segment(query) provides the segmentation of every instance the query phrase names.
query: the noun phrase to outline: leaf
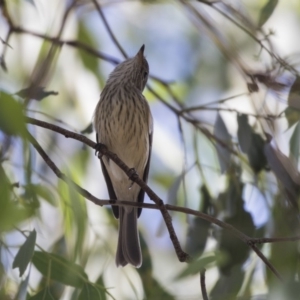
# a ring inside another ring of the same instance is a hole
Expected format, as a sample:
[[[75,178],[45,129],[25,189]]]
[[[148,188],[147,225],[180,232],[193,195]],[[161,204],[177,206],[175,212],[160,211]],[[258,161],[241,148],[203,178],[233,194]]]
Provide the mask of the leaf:
[[[198,217],[194,217],[191,221],[188,229],[187,240],[186,248],[188,253],[193,257],[197,257],[202,254],[206,245],[207,240],[210,226],[211,227],[210,223]],[[198,210],[204,213],[208,213],[209,208],[211,207],[210,202],[211,204],[211,198],[207,189],[204,184],[201,188],[201,193],[202,197],[201,206],[203,207]]]
[[[19,201],[13,201],[12,198],[12,186],[6,174],[2,164],[0,164],[0,223],[0,234],[3,232],[8,231],[15,227],[19,223],[31,217],[34,211],[27,207],[19,204]],[[13,196],[15,199],[15,194]]]
[[[297,76],[292,86],[291,87],[288,98],[288,103],[289,107],[299,110],[300,110],[300,77]]]
[[[288,197],[294,207],[298,208],[297,199],[299,191],[300,183],[300,175],[293,162],[278,149],[271,146],[271,137],[269,137],[270,142],[266,144],[264,148],[265,154],[268,160],[269,165],[271,169],[274,173],[277,178],[283,185],[288,193]]]
[[[13,268],[19,268],[19,276],[21,277],[24,273],[33,255],[36,239],[36,231],[34,230],[32,231],[31,231],[25,242],[20,248],[13,262]]]
[[[107,299],[106,294],[107,292],[110,295],[108,291],[106,291],[103,279],[103,275],[101,274],[98,278],[95,283],[96,283],[97,287],[100,292],[101,300],[105,300]]]
[[[245,271],[244,271],[240,268],[238,266],[234,267],[230,274],[230,276],[226,276],[222,274],[220,276],[218,280],[210,293],[210,299],[227,300],[238,299],[237,295],[238,293],[241,289],[244,279],[245,275]],[[249,297],[246,297],[242,299],[249,299]]]
[[[83,287],[81,292],[79,295],[78,300],[102,300],[106,299],[102,297],[103,295],[103,294],[102,290],[101,290],[92,284],[90,283],[85,283]]]
[[[258,134],[253,132],[250,139],[251,140],[251,144],[249,149],[248,150],[248,155],[249,163],[251,167],[256,174],[260,172],[262,170],[267,168],[267,159],[264,153],[264,148],[265,142],[262,137]]]
[[[290,159],[293,159],[296,163],[296,165],[298,165],[300,150],[300,122],[298,122],[290,139]]]
[[[81,288],[85,283],[88,279],[87,275],[84,271],[82,267],[78,265],[67,260],[61,256],[53,254],[46,252],[41,252],[35,251],[33,256],[32,261],[34,265],[38,270],[41,273],[46,277],[57,281],[61,283],[75,287]]]
[[[90,134],[94,132],[93,124],[91,121],[91,123],[87,125],[88,126],[79,133],[83,134]]]
[[[24,186],[25,190],[25,194],[30,194],[34,193],[35,195],[39,196],[45,200],[50,204],[53,206],[57,206],[56,205],[53,193],[51,191],[47,186],[39,184],[28,184]]]
[[[251,144],[251,138],[250,138],[252,134],[252,129],[248,122],[248,116],[244,114],[238,114],[237,116],[238,128],[238,132],[237,132],[239,144],[242,151],[247,154]]]
[[[220,261],[221,256],[219,257],[214,253],[210,253],[210,254],[199,259],[190,264],[188,264],[188,266],[184,268],[184,270],[179,273],[175,278],[176,279],[181,279],[191,275],[196,275],[194,274],[200,273],[201,270],[206,269],[212,266],[216,263],[217,263],[218,258]]]
[[[260,13],[258,24],[259,27],[262,27],[267,21],[271,16],[275,9],[278,3],[278,0],[269,0],[262,9]]]
[[[229,150],[225,146],[225,145],[230,146],[231,144],[231,137],[222,118],[220,114],[218,113],[215,124],[214,128],[214,132],[215,136],[219,141],[216,142],[216,148],[220,165],[221,171],[223,175],[228,169],[231,163],[230,158],[231,158],[231,154]],[[221,140],[222,144],[219,142]]]
[[[247,154],[249,162],[251,167],[255,173],[259,173],[263,169],[267,168],[267,162],[266,158],[264,154],[264,146],[265,142],[262,137],[258,134],[254,132],[253,128],[249,124],[247,115],[242,114],[237,116],[238,128],[238,140],[242,151]]]
[[[25,121],[25,117],[24,117],[22,105],[16,101],[12,96],[4,92],[0,92],[0,129],[4,132],[9,135],[14,135],[25,136],[26,130]]]
[[[34,86],[30,86],[30,87],[23,89],[15,93],[17,95],[24,99],[33,99],[39,101],[45,98],[50,95],[58,95],[58,92],[54,91],[45,91],[45,87],[39,87],[41,86],[36,87]]]
[[[85,67],[88,69],[98,77],[98,65],[99,59],[93,55],[92,54],[88,54],[86,51],[78,49],[78,52],[81,59]],[[90,33],[91,31],[87,29],[85,24],[81,20],[78,24],[78,31],[77,36],[79,41],[84,43],[92,47],[97,48],[97,45],[94,38],[93,37]]]
[[[242,269],[242,266],[248,258],[250,249],[247,245],[238,239],[230,232],[226,230],[222,230],[220,236],[219,249],[226,259],[218,266],[222,274],[227,275],[231,274],[233,268],[237,266]],[[235,214],[230,217],[225,218],[224,221],[229,224],[238,229],[247,235],[252,236],[255,230],[255,226],[251,214],[244,209],[243,205],[243,201],[240,197],[237,199],[235,199],[235,210]]]
[[[172,300],[175,298],[163,288],[160,283],[156,281],[153,277],[153,271],[152,262],[149,250],[145,240],[142,235],[140,235],[140,239],[143,257],[143,263],[139,269],[137,269],[138,272],[141,278],[145,294],[145,299],[161,299]]]
[[[300,120],[300,111],[291,107],[287,107],[284,112],[285,112],[285,116],[288,122],[288,128],[289,128],[294,125],[294,124]]]

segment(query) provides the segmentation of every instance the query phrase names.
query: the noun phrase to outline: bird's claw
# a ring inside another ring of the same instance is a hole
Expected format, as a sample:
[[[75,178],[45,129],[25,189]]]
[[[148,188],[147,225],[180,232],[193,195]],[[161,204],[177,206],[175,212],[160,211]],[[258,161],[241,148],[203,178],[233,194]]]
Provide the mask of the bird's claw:
[[[136,177],[138,177],[138,173],[136,172],[135,168],[131,168],[129,171],[129,178],[131,181],[131,185],[130,183],[129,189],[131,189],[135,181]]]
[[[106,149],[106,146],[105,145],[101,143],[97,143],[94,148],[95,150],[95,155],[99,158],[100,158],[104,155],[101,153],[101,150]]]

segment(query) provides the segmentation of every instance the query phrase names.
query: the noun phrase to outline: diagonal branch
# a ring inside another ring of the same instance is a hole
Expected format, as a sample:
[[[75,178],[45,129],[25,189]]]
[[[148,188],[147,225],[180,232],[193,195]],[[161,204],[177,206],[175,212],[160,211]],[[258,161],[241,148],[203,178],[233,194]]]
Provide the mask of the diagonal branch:
[[[115,162],[125,173],[129,178],[140,186],[148,195],[151,200],[153,200],[160,210],[161,212],[169,232],[170,238],[172,242],[178,258],[180,262],[188,262],[190,258],[182,249],[176,234],[173,226],[171,217],[166,208],[162,199],[158,197],[152,189],[134,172],[118,158],[118,156],[107,149],[104,145],[100,145],[97,149],[102,155],[105,155]],[[58,132],[64,135],[68,138],[69,137],[80,141],[95,149],[98,144],[81,135],[62,128],[58,126],[34,119],[30,118],[26,118],[27,122],[33,124]],[[57,176],[67,182],[66,176],[59,171],[53,163],[42,149],[33,138],[34,137],[30,136],[30,140],[34,145],[44,159],[46,159],[46,162],[57,175]],[[87,191],[83,190],[73,182],[72,183],[80,193],[88,193]]]
[[[113,41],[114,43],[120,51],[125,58],[129,58],[128,57],[126,53],[116,38],[111,29],[106,19],[101,7],[96,0],[92,0],[102,20],[107,31],[109,35]]]
[[[128,167],[113,153],[106,149],[104,145],[100,147],[100,153],[107,156],[111,159],[133,180],[143,189],[156,204],[142,203],[127,201],[102,200],[97,198],[71,180],[62,173],[34,138],[29,134],[29,140],[48,165],[58,177],[74,188],[79,193],[87,199],[100,206],[106,205],[129,206],[160,210],[164,218],[179,261],[184,262],[190,262],[190,257],[184,252],[182,250],[175,232],[173,228],[171,218],[168,211],[175,211],[199,217],[222,228],[231,232],[239,239],[248,245],[257,254],[276,276],[280,280],[282,281],[280,274],[257,247],[254,244],[281,241],[291,241],[300,240],[300,237],[264,239],[251,238],[231,225],[209,215],[184,207],[169,205],[164,205],[163,201],[140,179],[136,173],[132,174],[132,170]],[[73,138],[93,148],[95,148],[97,144],[84,136],[70,131],[53,124],[27,117],[25,122],[32,124],[54,131],[63,135],[68,138]]]

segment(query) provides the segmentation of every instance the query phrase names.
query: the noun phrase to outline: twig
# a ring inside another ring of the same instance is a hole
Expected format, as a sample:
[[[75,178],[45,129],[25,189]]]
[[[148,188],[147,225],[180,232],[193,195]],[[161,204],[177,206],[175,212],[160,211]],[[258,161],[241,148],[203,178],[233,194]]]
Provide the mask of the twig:
[[[63,46],[61,45],[66,45],[79,49],[83,50],[90,54],[94,56],[112,63],[115,65],[119,64],[120,62],[119,60],[113,57],[96,50],[88,45],[85,44],[81,42],[74,40],[61,40],[55,37],[53,37],[35,32],[21,27],[13,27],[12,30],[14,33],[21,34],[27,34],[35,37],[40,38],[58,45]]]
[[[278,116],[274,115],[267,115],[269,114],[263,115],[252,113],[248,113],[242,112],[236,109],[231,108],[217,107],[204,107],[200,106],[198,107],[194,107],[186,108],[181,110],[182,113],[189,112],[197,111],[201,110],[212,111],[220,111],[233,112],[239,114],[243,114],[257,118],[272,120],[278,118]]]
[[[175,211],[196,216],[209,222],[215,224],[224,229],[228,230],[245,243],[257,254],[276,276],[278,279],[282,280],[281,276],[267,259],[255,245],[258,241],[263,242],[263,239],[257,239],[249,237],[231,225],[221,221],[209,215],[184,207],[169,205],[164,205],[162,200],[140,179],[136,173],[132,175],[132,169],[128,168],[115,154],[107,150],[105,146],[99,149],[102,154],[107,156],[111,159],[133,180],[143,189],[156,204],[139,203],[128,201],[100,200],[78,185],[66,177],[57,167],[37,142],[31,135],[30,137],[30,141],[48,165],[56,175],[67,183],[75,187],[76,190],[83,196],[94,203],[101,206],[106,205],[115,205],[139,207],[154,209],[159,209],[164,217],[172,241],[177,255],[180,262],[185,262],[189,261],[189,256],[183,252],[180,245],[172,225],[170,216],[168,211]],[[97,144],[84,136],[70,131],[49,123],[31,118],[26,118],[27,123],[33,124],[56,132],[68,137],[78,140],[94,149]],[[300,240],[300,238],[294,237],[286,240]],[[269,242],[267,238],[265,242]]]
[[[200,283],[201,289],[203,300],[208,300],[208,297],[206,289],[205,277],[205,273],[206,271],[204,268],[201,272],[200,270]]]
[[[267,238],[255,238],[251,239],[251,243],[256,244],[270,243],[287,242],[298,241],[300,240],[300,236],[297,236],[293,237],[285,237]]]
[[[105,16],[102,11],[101,7],[96,0],[92,0],[103,22],[106,29],[114,43],[120,51],[124,57],[124,58],[128,58],[127,54],[126,53],[116,38],[111,29],[105,17]]]
[[[118,157],[118,156],[110,151],[109,151],[104,145],[96,149],[103,155],[106,155],[120,167],[127,175],[131,180],[135,182],[146,192],[150,199],[154,201],[159,208],[161,212],[169,232],[170,237],[177,255],[180,262],[187,262],[191,259],[189,257],[182,249],[174,229],[172,223],[171,217],[166,208],[164,204],[162,199],[158,197],[150,187],[145,184],[143,180],[141,180],[137,174],[132,172],[132,169],[123,163]],[[66,136],[66,137],[70,137],[80,141],[95,149],[96,143],[83,136],[62,128],[58,126],[41,121],[36,120],[31,118],[26,118],[27,122],[33,124],[58,132]],[[67,177],[63,174],[58,169],[48,156],[32,137],[31,137],[30,141],[34,144],[37,150],[46,162],[50,168],[54,171],[57,176],[67,182]],[[82,195],[87,193],[88,197],[96,204],[97,199],[88,192],[77,185],[76,183],[72,182],[75,187]]]

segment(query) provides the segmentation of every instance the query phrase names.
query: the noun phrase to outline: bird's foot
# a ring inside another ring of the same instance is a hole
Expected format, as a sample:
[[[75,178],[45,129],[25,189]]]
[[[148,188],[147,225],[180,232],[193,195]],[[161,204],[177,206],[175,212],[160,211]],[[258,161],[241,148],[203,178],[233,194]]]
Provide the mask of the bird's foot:
[[[131,168],[129,171],[129,178],[131,181],[131,185],[130,183],[129,189],[131,189],[135,181],[138,176],[138,174],[135,169],[136,168]]]
[[[94,148],[95,150],[95,155],[99,158],[100,158],[104,155],[101,153],[103,150],[107,150],[107,148],[104,144],[100,143],[97,143]]]

